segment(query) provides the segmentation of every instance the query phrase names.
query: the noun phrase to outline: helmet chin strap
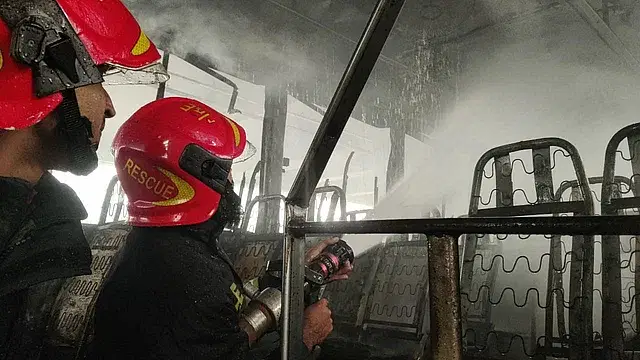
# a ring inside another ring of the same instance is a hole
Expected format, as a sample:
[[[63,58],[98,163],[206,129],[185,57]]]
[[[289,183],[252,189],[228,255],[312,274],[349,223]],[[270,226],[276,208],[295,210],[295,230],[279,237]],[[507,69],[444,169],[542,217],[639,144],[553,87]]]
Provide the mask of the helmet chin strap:
[[[58,134],[62,137],[65,149],[65,154],[67,159],[69,172],[74,174],[83,176],[89,174],[97,168],[98,164],[98,157],[96,151],[91,143],[92,131],[91,123],[87,117],[81,115],[76,95],[75,90],[71,89],[62,91],[63,100],[58,109],[59,113],[59,119],[57,127]]]
[[[228,181],[225,192],[223,193],[219,204],[218,209],[210,219],[193,227],[192,230],[200,233],[206,238],[209,244],[216,244],[219,237],[227,226],[233,226],[239,222],[242,213],[240,197],[233,191],[233,185]]]

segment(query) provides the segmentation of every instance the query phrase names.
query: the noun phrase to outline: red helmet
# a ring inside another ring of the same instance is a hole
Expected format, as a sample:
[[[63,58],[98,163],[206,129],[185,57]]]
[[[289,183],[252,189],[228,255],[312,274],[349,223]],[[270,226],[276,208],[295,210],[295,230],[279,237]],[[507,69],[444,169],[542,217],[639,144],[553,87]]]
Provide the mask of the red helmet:
[[[154,82],[167,81],[166,72],[158,62],[161,56],[155,46],[146,36],[135,19],[120,0],[9,0],[0,2],[0,85],[0,131],[26,128],[39,122],[64,101],[61,92],[79,87],[104,82],[99,66],[121,69],[126,72],[141,70]]]
[[[233,160],[240,157],[247,144],[245,130],[234,121],[199,101],[178,97],[171,97],[155,101],[141,108],[126,121],[117,132],[113,144],[117,173],[122,187],[128,199],[129,223],[138,226],[174,226],[198,224],[209,220],[216,212],[227,183]]]

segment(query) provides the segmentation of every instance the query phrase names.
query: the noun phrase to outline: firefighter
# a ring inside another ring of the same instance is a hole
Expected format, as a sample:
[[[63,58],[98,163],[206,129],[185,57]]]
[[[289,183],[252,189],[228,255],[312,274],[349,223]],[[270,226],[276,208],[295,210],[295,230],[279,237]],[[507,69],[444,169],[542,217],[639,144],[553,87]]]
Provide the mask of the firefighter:
[[[133,226],[116,268],[105,284],[97,300],[95,315],[95,339],[89,359],[223,359],[227,360],[261,358],[254,346],[256,338],[240,319],[240,313],[246,301],[241,292],[243,286],[228,257],[218,245],[218,238],[225,228],[237,223],[241,214],[240,197],[234,192],[231,174],[232,161],[242,155],[246,142],[245,130],[237,123],[201,102],[179,97],[173,97],[156,101],[143,107],[121,126],[113,142],[113,148],[118,176],[128,200],[129,224]],[[306,308],[302,349],[310,350],[325,339],[332,330],[331,314],[326,299]],[[328,244],[335,243],[337,239],[324,242],[309,251],[311,257],[319,255]],[[346,279],[352,269],[348,263],[337,274],[336,279]],[[273,349],[266,352],[278,357],[279,352]]]
[[[0,359],[33,359],[39,357],[52,298],[65,278],[90,273],[91,253],[80,223],[88,214],[72,189],[58,182],[48,171],[61,170],[84,176],[97,167],[97,148],[106,119],[116,115],[111,100],[102,85],[104,75],[118,73],[121,80],[135,81],[131,74],[141,75],[137,80],[166,81],[167,76],[160,63],[160,55],[155,46],[141,30],[138,23],[119,0],[0,0]]]

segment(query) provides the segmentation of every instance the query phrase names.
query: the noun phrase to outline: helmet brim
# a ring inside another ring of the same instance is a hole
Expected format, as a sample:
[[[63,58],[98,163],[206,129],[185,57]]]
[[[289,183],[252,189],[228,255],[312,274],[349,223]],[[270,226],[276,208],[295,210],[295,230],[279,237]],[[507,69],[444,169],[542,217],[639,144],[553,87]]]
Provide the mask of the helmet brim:
[[[105,85],[150,85],[159,84],[167,82],[170,78],[167,70],[162,63],[156,63],[140,69],[130,69],[120,66],[112,65],[103,75]]]
[[[238,163],[244,162],[248,160],[254,156],[257,152],[257,151],[256,147],[247,140],[246,143],[245,148],[242,154],[233,160],[233,164]]]

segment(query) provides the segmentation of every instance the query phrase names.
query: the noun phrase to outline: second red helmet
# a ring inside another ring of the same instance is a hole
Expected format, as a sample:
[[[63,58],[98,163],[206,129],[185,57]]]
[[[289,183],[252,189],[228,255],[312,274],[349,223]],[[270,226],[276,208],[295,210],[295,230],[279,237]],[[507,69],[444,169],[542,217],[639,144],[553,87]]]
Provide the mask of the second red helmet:
[[[113,142],[113,148],[118,177],[128,200],[129,223],[136,226],[174,226],[198,224],[209,220],[217,210],[226,186],[233,161],[241,156],[247,143],[245,130],[231,119],[199,101],[180,97],[171,97],[155,101],[143,107],[129,118],[118,131]]]

